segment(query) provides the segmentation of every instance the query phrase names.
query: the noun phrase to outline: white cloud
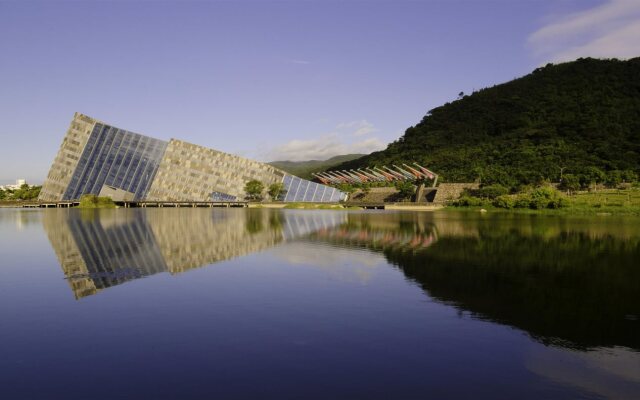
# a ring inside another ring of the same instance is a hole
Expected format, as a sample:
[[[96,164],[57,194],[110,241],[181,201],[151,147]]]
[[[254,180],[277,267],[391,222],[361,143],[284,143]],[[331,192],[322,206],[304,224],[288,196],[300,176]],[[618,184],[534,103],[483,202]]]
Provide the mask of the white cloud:
[[[350,130],[354,136],[363,136],[376,131],[374,125],[366,120],[361,120],[353,121],[344,123],[339,123],[336,129],[341,131]]]
[[[617,58],[628,58],[640,56],[640,0],[609,0],[605,4],[586,10],[562,17],[533,33],[529,38],[529,43],[532,47],[536,56],[546,61],[560,62],[573,60],[580,57]]]
[[[316,139],[294,139],[282,145],[269,149],[263,153],[262,159],[273,161],[292,161],[325,160],[338,155],[350,154],[357,153],[366,154],[386,148],[386,143],[375,137],[364,138],[360,140],[354,139],[377,131],[373,124],[364,119],[339,123],[332,132],[325,133],[318,135]]]
[[[265,158],[269,160],[303,161],[312,160],[324,160],[339,155],[355,153],[361,153],[366,154],[386,148],[386,144],[377,138],[368,138],[361,141],[353,142],[349,143],[344,141],[343,137],[337,133],[331,133],[316,139],[304,140],[296,139],[267,151]]]
[[[288,264],[302,266],[310,266],[325,271],[329,276],[342,282],[356,282],[362,284],[366,284],[372,280],[374,276],[384,271],[382,267],[386,267],[386,260],[381,254],[367,251],[334,247],[328,252],[317,252],[317,243],[294,242],[274,248],[271,252],[278,258],[286,261]]]

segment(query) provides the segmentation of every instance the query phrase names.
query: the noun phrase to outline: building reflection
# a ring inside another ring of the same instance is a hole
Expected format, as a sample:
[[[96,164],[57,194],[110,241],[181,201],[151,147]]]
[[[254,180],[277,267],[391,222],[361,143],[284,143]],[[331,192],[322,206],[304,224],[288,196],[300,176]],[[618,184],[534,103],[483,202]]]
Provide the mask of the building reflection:
[[[356,213],[348,215],[346,223],[317,231],[309,236],[310,240],[327,242],[336,246],[355,248],[363,248],[382,251],[386,249],[393,249],[401,251],[418,251],[426,249],[433,245],[438,239],[438,228],[429,215],[422,213],[391,213],[387,214],[377,213]]]
[[[122,210],[57,210],[43,214],[43,225],[76,299],[95,294],[103,289],[132,280],[162,272],[175,274],[266,249],[282,242],[304,236],[318,230],[340,225],[346,221],[346,214],[333,212],[291,212],[285,213],[275,210],[247,210],[163,209],[147,210],[126,209]]]
[[[348,250],[359,249],[379,254],[418,286],[433,300],[455,307],[461,315],[516,327],[545,345],[583,350],[621,346],[639,351],[640,345],[640,226],[613,219],[592,225],[580,219],[550,218],[522,215],[481,216],[425,213],[386,213],[277,210],[132,209],[88,213],[75,210],[59,210],[43,213],[44,226],[76,298],[82,298],[114,285],[161,272],[175,274],[262,250],[287,241],[298,240],[300,244],[280,249],[289,263],[304,261],[307,265],[339,272],[362,272],[355,267],[367,252]]]

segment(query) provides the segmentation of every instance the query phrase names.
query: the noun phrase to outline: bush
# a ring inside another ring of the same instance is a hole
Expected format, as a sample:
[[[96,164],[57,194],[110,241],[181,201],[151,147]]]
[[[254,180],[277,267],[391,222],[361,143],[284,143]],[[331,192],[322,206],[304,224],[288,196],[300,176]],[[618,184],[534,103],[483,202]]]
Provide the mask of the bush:
[[[562,196],[558,196],[557,198],[551,199],[547,205],[547,208],[553,209],[557,209],[565,207],[569,204],[566,198]]]
[[[549,186],[545,186],[534,189],[526,193],[519,194],[514,201],[514,207],[517,208],[546,209],[555,209],[565,207],[567,204],[566,198],[557,190]]]
[[[509,209],[514,208],[516,203],[514,197],[504,194],[506,195],[501,195],[496,197],[493,202],[494,207]]]
[[[398,191],[398,196],[403,199],[410,199],[414,194],[416,189],[414,185],[409,182],[403,181],[398,181],[400,182],[396,182],[395,186]]]
[[[530,204],[530,198],[525,194],[520,194],[515,198],[514,203],[514,208],[529,208]]]
[[[108,197],[99,197],[95,195],[91,194],[86,194],[81,196],[80,201],[79,208],[115,208],[116,206],[112,199]]]
[[[576,191],[580,189],[580,179],[578,176],[571,174],[565,174],[560,185],[560,189],[565,190],[571,193]]]
[[[465,207],[482,206],[484,202],[480,199],[476,197],[463,196],[452,204],[455,206],[461,207]]]
[[[615,188],[619,186],[622,182],[623,180],[622,175],[622,171],[618,170],[612,170],[607,173],[605,180],[607,187],[611,188]]]
[[[494,184],[480,188],[477,192],[478,197],[490,199],[496,199],[497,197],[505,195],[509,193],[509,189],[499,184]]]
[[[337,189],[341,191],[349,194],[353,193],[356,189],[353,185],[346,183],[340,183],[337,187]]]

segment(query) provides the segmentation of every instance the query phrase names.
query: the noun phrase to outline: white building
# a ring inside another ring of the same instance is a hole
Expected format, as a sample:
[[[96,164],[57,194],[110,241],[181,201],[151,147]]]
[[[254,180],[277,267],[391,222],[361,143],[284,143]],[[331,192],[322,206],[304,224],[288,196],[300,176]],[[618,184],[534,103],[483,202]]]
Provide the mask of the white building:
[[[15,184],[11,184],[2,186],[0,186],[0,189],[5,190],[15,190],[19,189],[22,185],[27,184],[26,180],[24,179],[17,179]]]

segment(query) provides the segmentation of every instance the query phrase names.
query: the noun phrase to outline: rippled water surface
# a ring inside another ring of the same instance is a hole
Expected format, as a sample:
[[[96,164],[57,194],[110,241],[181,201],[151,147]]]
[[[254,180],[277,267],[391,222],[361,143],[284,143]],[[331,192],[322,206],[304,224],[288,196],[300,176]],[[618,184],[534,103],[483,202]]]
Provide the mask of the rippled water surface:
[[[0,209],[0,397],[5,399],[186,398],[368,399],[485,398],[495,399],[640,398],[640,219],[601,217],[586,218],[520,215],[237,209],[204,209],[32,210]]]

